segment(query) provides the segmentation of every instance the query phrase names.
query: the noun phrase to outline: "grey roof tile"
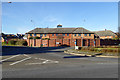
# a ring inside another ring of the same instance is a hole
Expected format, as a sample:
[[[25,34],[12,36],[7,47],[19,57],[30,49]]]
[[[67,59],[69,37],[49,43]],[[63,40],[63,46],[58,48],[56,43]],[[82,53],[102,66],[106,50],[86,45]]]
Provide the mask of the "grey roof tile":
[[[94,33],[88,30],[83,28],[82,28],[35,28],[35,29],[28,32],[29,33]]]
[[[109,30],[104,30],[106,31],[94,31],[94,33],[101,37],[102,36],[111,36],[115,37],[117,35],[115,33]]]

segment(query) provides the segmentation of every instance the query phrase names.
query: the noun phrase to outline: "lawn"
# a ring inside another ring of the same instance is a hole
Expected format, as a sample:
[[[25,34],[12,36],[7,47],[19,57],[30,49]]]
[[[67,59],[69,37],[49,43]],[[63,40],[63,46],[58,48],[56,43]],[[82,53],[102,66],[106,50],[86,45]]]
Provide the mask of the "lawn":
[[[97,50],[107,49],[111,50],[109,49],[113,50],[116,50],[120,48],[93,48]]]
[[[117,46],[112,46],[114,47],[110,46],[111,47],[108,46],[106,47],[90,47],[84,48],[84,47],[79,50],[81,52],[87,52],[92,54],[95,53],[102,53],[102,55],[116,56],[120,55],[117,53],[120,52],[119,46],[115,47]]]

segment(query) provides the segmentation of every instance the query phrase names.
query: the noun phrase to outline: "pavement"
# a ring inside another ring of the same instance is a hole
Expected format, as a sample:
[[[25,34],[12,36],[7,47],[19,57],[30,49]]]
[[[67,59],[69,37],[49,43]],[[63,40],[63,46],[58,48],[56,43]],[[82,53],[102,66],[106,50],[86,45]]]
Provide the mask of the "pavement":
[[[71,54],[72,55],[83,56],[96,57],[100,57],[113,58],[120,58],[118,56],[114,56],[102,55],[102,53],[92,52],[88,53],[90,52],[85,52],[81,51],[83,52],[77,50],[69,49],[70,50],[65,50],[64,53]]]
[[[72,47],[61,47],[41,48],[23,47],[19,47],[3,46],[3,56],[1,61],[0,62],[2,66],[2,74],[3,78],[118,78],[118,59],[116,58],[103,58],[84,56],[80,56],[68,54],[64,53],[65,50],[68,50],[74,48]]]

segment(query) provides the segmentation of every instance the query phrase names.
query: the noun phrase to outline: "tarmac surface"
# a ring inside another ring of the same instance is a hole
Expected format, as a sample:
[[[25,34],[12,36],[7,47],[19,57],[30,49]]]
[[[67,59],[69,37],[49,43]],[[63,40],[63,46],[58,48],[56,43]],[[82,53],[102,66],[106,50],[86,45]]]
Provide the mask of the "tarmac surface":
[[[72,49],[74,47],[66,47],[42,48],[23,47],[18,47],[4,46],[2,47],[3,49],[2,53],[3,55],[1,62],[0,60],[2,67],[2,74],[3,78],[118,78],[118,59],[116,58],[101,58],[93,57],[77,56],[64,53],[64,50]]]

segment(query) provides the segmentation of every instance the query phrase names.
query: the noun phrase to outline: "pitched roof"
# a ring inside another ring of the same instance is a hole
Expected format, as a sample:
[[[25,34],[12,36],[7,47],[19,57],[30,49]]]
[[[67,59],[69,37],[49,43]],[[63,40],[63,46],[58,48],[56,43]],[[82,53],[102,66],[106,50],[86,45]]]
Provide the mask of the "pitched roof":
[[[115,33],[109,30],[104,30],[106,31],[94,31],[95,34],[101,37],[104,36],[111,36],[115,37],[117,35]]]
[[[90,31],[81,27],[82,28],[78,28],[72,33],[94,33]]]
[[[28,32],[28,34],[31,33],[94,33],[86,29],[82,28],[35,28],[35,29]]]

